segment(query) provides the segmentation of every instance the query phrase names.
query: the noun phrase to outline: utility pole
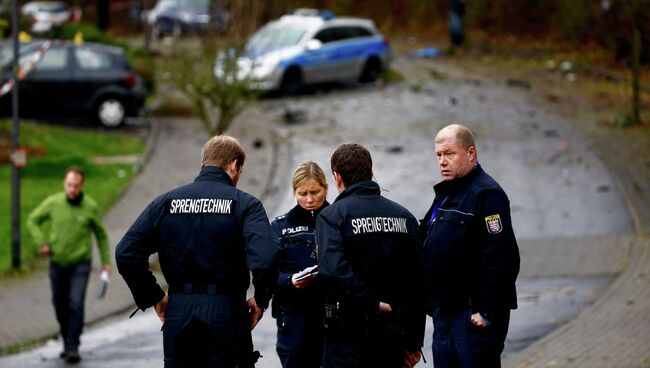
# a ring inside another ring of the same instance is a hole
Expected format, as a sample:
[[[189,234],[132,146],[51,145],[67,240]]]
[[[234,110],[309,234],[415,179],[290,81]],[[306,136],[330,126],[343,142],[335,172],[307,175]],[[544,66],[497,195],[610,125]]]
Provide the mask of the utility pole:
[[[18,91],[19,87],[18,82],[18,67],[19,47],[18,32],[19,34],[18,7],[18,0],[12,0],[12,28],[13,50],[12,77],[13,84],[12,97],[12,112],[13,128],[12,151],[12,233],[12,268],[19,269],[21,264],[20,239],[20,181],[16,158],[16,154],[20,145],[18,103],[19,105]]]

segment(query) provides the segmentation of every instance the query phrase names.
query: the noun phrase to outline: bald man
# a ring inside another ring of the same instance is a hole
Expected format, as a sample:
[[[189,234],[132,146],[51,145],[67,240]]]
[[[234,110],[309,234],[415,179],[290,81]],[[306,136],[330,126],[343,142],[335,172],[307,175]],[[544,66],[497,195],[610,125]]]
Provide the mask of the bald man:
[[[435,150],[443,181],[434,186],[435,198],[431,207],[421,222],[421,235],[423,233],[426,271],[427,308],[433,319],[434,325],[433,346],[434,366],[438,368],[451,367],[500,367],[500,359],[509,325],[510,310],[517,308],[515,281],[519,271],[519,251],[511,223],[509,199],[500,185],[482,169],[477,160],[477,149],[474,136],[468,128],[459,124],[452,124],[441,129],[435,139]]]

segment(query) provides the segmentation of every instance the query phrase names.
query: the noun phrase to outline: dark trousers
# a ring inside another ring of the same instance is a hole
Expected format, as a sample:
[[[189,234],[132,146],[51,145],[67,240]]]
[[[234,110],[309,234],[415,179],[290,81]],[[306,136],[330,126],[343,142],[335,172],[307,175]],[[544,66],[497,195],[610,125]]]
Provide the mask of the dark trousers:
[[[323,349],[323,337],[322,318],[318,309],[315,313],[280,313],[277,317],[277,327],[278,329],[276,350],[280,359],[283,368],[320,368]]]
[[[378,367],[387,368],[404,368],[405,349],[401,338],[388,336],[374,336],[370,335],[354,337],[355,336],[332,336],[326,335],[325,340],[322,368],[374,368]]]
[[[252,341],[249,328],[247,324],[244,302],[228,296],[204,294],[169,294],[169,302],[166,310],[165,321],[162,328],[163,336],[164,363],[165,368],[186,367],[210,367],[219,368],[254,367],[252,363],[242,361],[252,354]]]
[[[495,316],[488,327],[482,328],[476,327],[471,321],[471,308],[459,309],[452,309],[436,308],[432,314],[434,325],[433,342],[432,346],[435,368],[460,367],[458,368],[484,367],[489,368],[501,366],[501,353],[503,352],[505,339],[508,331],[510,310],[506,309]]]
[[[60,327],[60,331],[64,344],[64,351],[77,351],[80,344],[80,336],[82,332],[84,321],[84,305],[85,297],[91,266],[91,261],[84,261],[64,268],[51,260],[49,268],[52,294],[52,301],[55,311],[56,317]]]

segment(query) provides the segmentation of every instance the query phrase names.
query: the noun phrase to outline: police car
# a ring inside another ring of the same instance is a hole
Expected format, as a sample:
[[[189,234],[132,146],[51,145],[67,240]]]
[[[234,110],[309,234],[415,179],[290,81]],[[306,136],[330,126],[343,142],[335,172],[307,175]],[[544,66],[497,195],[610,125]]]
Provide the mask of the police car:
[[[354,80],[364,82],[374,82],[388,65],[390,56],[390,44],[370,19],[336,17],[332,12],[303,9],[282,17],[265,25],[249,39],[241,56],[237,58],[237,79],[252,79],[252,86],[257,89],[268,90],[280,90],[287,93],[297,92],[303,85],[328,82]],[[218,54],[215,66],[215,74],[217,78],[225,78],[227,73],[224,61],[224,54]]]

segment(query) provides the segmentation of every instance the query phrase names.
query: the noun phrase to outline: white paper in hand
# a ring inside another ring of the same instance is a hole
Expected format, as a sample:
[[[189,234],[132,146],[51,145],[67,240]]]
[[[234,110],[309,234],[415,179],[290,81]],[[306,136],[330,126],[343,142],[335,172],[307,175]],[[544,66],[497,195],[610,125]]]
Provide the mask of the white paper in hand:
[[[98,300],[103,298],[106,294],[109,282],[109,275],[107,271],[102,271],[100,275],[100,279],[101,281],[97,297]]]
[[[315,266],[308,267],[301,271],[296,274],[295,279],[297,281],[304,279],[308,277],[313,277],[317,275],[318,273],[318,265],[313,265]]]

